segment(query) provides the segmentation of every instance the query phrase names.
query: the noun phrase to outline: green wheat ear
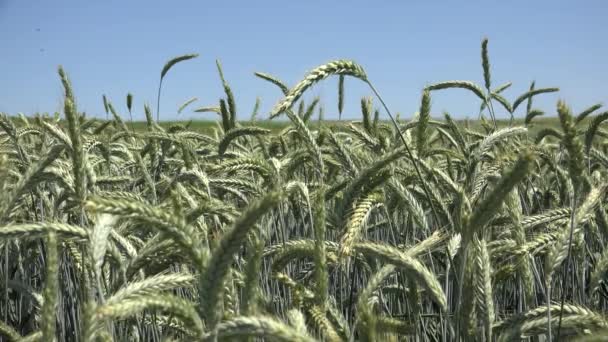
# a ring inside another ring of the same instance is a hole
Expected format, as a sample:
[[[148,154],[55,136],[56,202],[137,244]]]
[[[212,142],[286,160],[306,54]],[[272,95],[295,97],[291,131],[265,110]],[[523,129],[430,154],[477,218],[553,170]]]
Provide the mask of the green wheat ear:
[[[524,122],[526,126],[530,124],[535,117],[544,115],[545,114],[544,111],[537,109],[531,109],[531,110],[527,112]]]
[[[42,338],[46,341],[51,341],[55,340],[56,334],[56,307],[58,291],[58,272],[59,264],[57,248],[57,238],[54,232],[50,232],[47,237],[46,269],[46,273],[44,293],[44,304],[42,310],[42,318],[43,322],[42,329]]]
[[[432,91],[447,89],[454,88],[466,89],[470,91],[480,98],[481,100],[485,101],[486,97],[482,88],[474,83],[469,81],[460,81],[457,80],[453,81],[448,81],[436,83],[426,87],[427,90]]]
[[[241,340],[247,337],[258,337],[274,341],[287,342],[295,341],[300,342],[314,342],[316,340],[282,322],[270,317],[261,315],[255,316],[241,316],[224,321],[218,325],[216,330],[205,335],[202,340],[208,342],[223,340]]]
[[[255,121],[259,112],[259,110],[261,103],[261,99],[260,97],[256,97],[256,100],[251,114],[250,121]]]
[[[464,237],[470,239],[475,232],[483,231],[482,229],[496,213],[511,190],[521,182],[528,173],[534,159],[534,154],[530,151],[524,151],[519,158],[513,167],[503,175],[495,187],[485,199],[480,203],[476,207],[468,221],[467,228]]]
[[[236,102],[232,91],[224,76],[222,67],[220,61],[216,59],[216,64],[218,71],[226,96],[228,106],[230,123],[230,127],[233,128],[235,127],[237,111],[236,113]]]
[[[75,98],[72,90],[72,86],[70,81],[62,66],[58,66],[58,72],[60,76],[61,81],[63,85],[65,93],[65,98],[69,98],[70,100],[75,101]]]
[[[255,72],[254,75],[273,84],[280,88],[284,95],[286,95],[289,93],[289,89],[287,85],[283,82],[277,78],[271,75],[265,73],[259,72]]]
[[[193,97],[187,100],[179,106],[177,113],[177,114],[181,114],[182,111],[188,106],[198,100],[198,98],[197,97]]]
[[[534,96],[545,93],[550,93],[559,91],[559,88],[546,88],[532,89],[525,93],[521,95],[514,101],[512,107],[514,112],[516,110],[518,106],[526,100],[531,98]]]
[[[608,111],[599,114],[593,118],[587,129],[585,133],[585,150],[588,154],[592,147],[594,138],[600,126],[604,121],[608,120]]]
[[[199,56],[199,54],[185,54],[187,55],[182,55],[174,58],[168,61],[163,67],[161,71],[160,78],[163,79],[168,72],[175,64],[188,60],[195,58]]]
[[[198,54],[188,54],[176,57],[168,61],[164,66],[161,71],[157,99],[157,122],[159,122],[160,111],[160,98],[163,80],[166,75],[171,68],[178,63],[189,60],[195,58],[199,56]]]
[[[597,103],[584,110],[576,116],[575,121],[575,125],[576,125],[582,121],[587,117],[592,114],[597,110],[601,108],[604,105],[601,103]]]
[[[430,91],[425,89],[423,92],[420,108],[418,121],[418,125],[416,127],[416,147],[419,155],[424,156],[426,148],[427,135],[427,131],[428,125],[430,118],[430,110],[431,106]]]
[[[129,114],[130,122],[131,126],[131,130],[134,131],[133,122],[132,111],[133,95],[130,93],[128,93],[126,99],[127,107]]]
[[[568,152],[569,157],[568,162],[569,173],[573,183],[575,191],[580,190],[579,186],[582,181],[582,178],[585,171],[584,164],[584,159],[583,148],[578,136],[570,109],[566,104],[566,103],[560,100],[557,105],[558,114],[564,135],[562,140],[565,147]]]
[[[488,52],[488,39],[484,38],[482,42],[482,63],[483,71],[485,86],[488,92],[490,92],[491,84],[490,66]]]
[[[220,314],[218,305],[223,291],[223,286],[224,280],[230,270],[230,263],[235,253],[238,251],[247,235],[255,226],[256,222],[269,211],[281,202],[285,194],[282,192],[277,191],[269,193],[265,196],[249,206],[238,220],[234,223],[233,227],[222,236],[218,246],[213,252],[205,270],[201,274],[200,284],[201,288],[200,290],[202,311],[210,327],[214,327],[217,323]]]
[[[126,99],[127,108],[130,113],[132,109],[133,98],[133,95],[130,93],[128,93]]]
[[[341,120],[341,118],[344,106],[344,82],[345,76],[340,74],[339,78],[338,89],[338,102],[339,120]]]
[[[102,97],[103,101],[103,104],[106,115],[106,121],[108,118],[109,112],[108,103],[105,93]]]
[[[289,92],[273,109],[270,115],[271,119],[276,117],[288,109],[301,97],[304,92],[314,84],[332,75],[349,75],[367,82],[367,76],[363,68],[353,61],[345,60],[336,60],[320,66],[314,69],[306,75],[306,77],[293,88]]]

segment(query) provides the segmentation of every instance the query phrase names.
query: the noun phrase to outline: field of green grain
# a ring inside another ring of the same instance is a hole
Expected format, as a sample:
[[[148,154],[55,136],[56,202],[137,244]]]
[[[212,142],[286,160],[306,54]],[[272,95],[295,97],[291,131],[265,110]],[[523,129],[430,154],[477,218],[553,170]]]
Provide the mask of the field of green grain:
[[[216,107],[201,109],[218,113],[217,122],[160,122],[151,108],[145,107],[147,122],[131,122],[132,95],[127,97],[128,114],[120,115],[104,96],[104,106],[110,120],[89,119],[76,108],[78,89],[72,89],[67,73],[61,67],[58,74],[64,89],[64,109],[60,116],[13,117],[0,115],[0,337],[2,341],[472,341],[555,340],[602,341],[608,340],[608,252],[604,247],[608,239],[606,187],[608,174],[608,140],[603,124],[608,117],[599,104],[575,114],[564,100],[543,111],[559,113],[557,118],[540,117],[544,112],[534,106],[534,98],[559,89],[531,87],[513,100],[500,95],[510,84],[492,85],[486,39],[481,48],[482,86],[468,81],[445,81],[424,88],[416,116],[406,119],[394,117],[359,63],[338,59],[315,68],[291,89],[274,76],[256,73],[271,86],[278,86],[284,95],[266,119],[237,120],[235,96],[217,63],[225,94]],[[308,89],[330,77],[339,77],[339,110],[343,109],[345,77],[369,85],[370,97],[362,98],[358,121],[327,121],[317,115],[322,103],[301,100]],[[480,120],[466,121],[430,116],[432,95],[461,88],[480,105]],[[175,64],[197,57],[189,54],[169,61],[161,71],[160,98],[163,78]],[[496,121],[497,113],[514,118]]]

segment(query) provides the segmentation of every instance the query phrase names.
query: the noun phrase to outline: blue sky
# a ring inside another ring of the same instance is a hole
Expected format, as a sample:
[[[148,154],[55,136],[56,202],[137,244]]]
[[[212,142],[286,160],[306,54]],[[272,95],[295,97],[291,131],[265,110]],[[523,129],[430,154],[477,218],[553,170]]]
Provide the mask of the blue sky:
[[[538,86],[558,86],[562,91],[557,95],[539,96],[534,105],[553,115],[557,98],[565,99],[575,112],[597,102],[608,102],[608,26],[604,23],[608,12],[608,2],[600,1],[296,1],[151,1],[0,0],[0,111],[11,113],[55,112],[61,108],[62,89],[56,70],[62,64],[72,79],[80,111],[103,118],[102,94],[106,94],[123,116],[127,115],[125,100],[128,91],[134,94],[134,118],[143,119],[143,103],[155,104],[160,71],[166,60],[181,54],[196,52],[201,57],[175,66],[166,77],[161,100],[161,117],[165,119],[188,118],[215,119],[212,114],[183,113],[178,117],[175,113],[182,102],[194,96],[200,99],[191,108],[217,104],[223,92],[215,67],[215,59],[221,59],[226,77],[236,95],[239,118],[248,118],[257,97],[262,99],[261,115],[265,115],[280,98],[278,88],[253,76],[254,71],[272,73],[292,86],[312,68],[336,58],[353,59],[362,65],[392,110],[407,118],[418,109],[422,87],[431,83],[453,79],[470,80],[483,84],[480,57],[480,41],[488,36],[494,86],[511,80],[514,86],[503,94],[511,101],[527,90],[531,81],[536,80]],[[458,117],[476,117],[480,101],[462,89],[433,93],[432,112],[435,116],[445,110]],[[315,86],[307,96],[321,96],[327,118],[337,118],[337,78],[331,78]],[[356,79],[347,79],[345,117],[358,118],[360,96],[371,95],[369,90]]]

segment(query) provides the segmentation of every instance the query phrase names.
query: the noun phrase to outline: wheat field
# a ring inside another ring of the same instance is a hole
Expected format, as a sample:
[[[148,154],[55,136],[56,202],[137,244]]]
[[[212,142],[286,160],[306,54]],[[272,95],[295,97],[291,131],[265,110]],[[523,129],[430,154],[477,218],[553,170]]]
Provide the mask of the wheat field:
[[[543,111],[533,106],[533,98],[559,89],[530,86],[529,91],[510,101],[500,94],[512,84],[492,85],[487,39],[481,45],[482,86],[468,81],[448,81],[430,85],[423,90],[417,115],[407,120],[393,116],[361,65],[342,59],[318,66],[292,88],[268,73],[255,73],[270,87],[277,86],[284,95],[268,115],[290,123],[272,131],[257,124],[257,103],[248,122],[238,120],[235,97],[218,61],[217,65],[225,95],[217,105],[196,109],[219,114],[216,125],[204,133],[180,123],[161,126],[158,118],[163,78],[173,66],[198,55],[183,55],[168,62],[161,71],[156,114],[146,105],[147,125],[134,130],[131,113],[133,95],[127,95],[128,116],[121,116],[107,97],[103,98],[108,121],[88,118],[78,111],[76,94],[64,69],[58,68],[65,95],[62,115],[12,118],[5,114],[0,117],[0,334],[2,341],[483,341],[608,340],[608,288],[605,281],[608,270],[608,224],[606,190],[608,175],[608,132],[601,127],[608,116],[599,103],[577,114],[563,101],[545,111],[557,112],[560,126],[532,129]],[[338,77],[338,112],[342,114],[345,98],[345,79],[369,85],[370,96],[361,99],[361,120],[343,123],[340,128],[325,124],[320,100],[303,100],[308,89],[330,77]],[[479,130],[468,127],[445,113],[442,119],[431,119],[432,95],[455,88],[466,89],[461,95],[480,104]],[[511,117],[507,125],[497,125],[496,115]]]

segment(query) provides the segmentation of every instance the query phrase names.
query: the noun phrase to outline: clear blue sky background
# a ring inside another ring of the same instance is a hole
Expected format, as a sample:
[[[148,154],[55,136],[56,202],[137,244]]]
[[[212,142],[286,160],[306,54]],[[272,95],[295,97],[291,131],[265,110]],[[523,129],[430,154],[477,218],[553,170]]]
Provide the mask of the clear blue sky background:
[[[194,106],[215,105],[223,94],[214,61],[219,58],[235,94],[240,118],[248,118],[257,96],[262,98],[261,114],[265,115],[280,98],[278,88],[253,76],[253,71],[263,71],[277,76],[292,86],[309,70],[332,59],[349,58],[361,63],[392,109],[408,117],[417,110],[422,87],[431,83],[454,79],[471,80],[483,84],[480,56],[480,42],[485,35],[490,38],[490,55],[494,86],[511,80],[515,85],[504,94],[511,100],[527,90],[531,81],[536,80],[538,86],[560,86],[560,94],[539,96],[534,105],[553,115],[557,98],[564,98],[576,112],[594,103],[608,101],[608,26],[605,19],[608,15],[608,2],[604,0],[588,1],[295,1],[164,1],[0,0],[0,111],[11,113],[53,112],[61,109],[62,88],[56,72],[58,65],[63,65],[71,77],[80,110],[103,118],[102,94],[106,94],[122,114],[126,115],[125,95],[131,91],[135,96],[135,118],[143,119],[143,104],[148,102],[154,109],[160,70],[170,57],[193,52],[201,53],[199,58],[176,66],[166,77],[161,103],[161,118],[175,119],[178,105],[194,95],[200,99]],[[458,117],[476,117],[480,101],[463,90],[450,90],[433,94],[433,115],[446,110]],[[332,78],[314,87],[308,96],[321,96],[329,119],[337,117],[337,78]],[[370,93],[357,79],[347,79],[345,117],[359,117],[359,98]],[[198,114],[187,111],[181,118],[214,118],[212,114]]]

